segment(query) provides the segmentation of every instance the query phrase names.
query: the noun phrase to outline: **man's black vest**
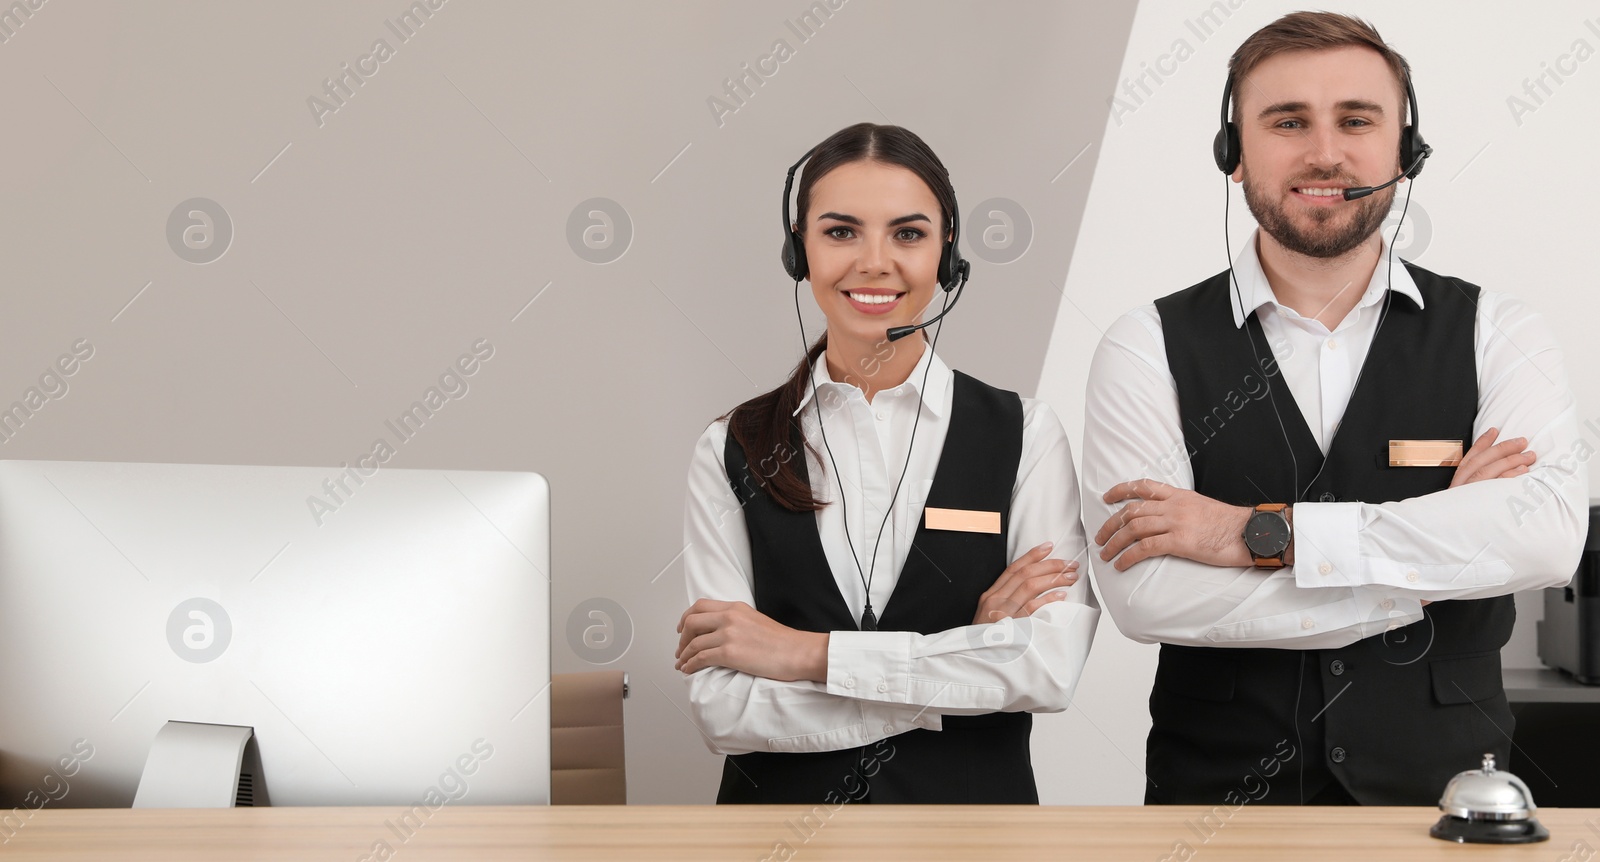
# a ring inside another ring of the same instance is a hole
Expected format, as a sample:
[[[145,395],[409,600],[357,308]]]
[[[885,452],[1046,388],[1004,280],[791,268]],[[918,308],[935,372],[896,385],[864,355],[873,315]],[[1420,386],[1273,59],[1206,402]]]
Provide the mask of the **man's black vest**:
[[[727,757],[717,802],[807,804],[850,801],[884,803],[1038,803],[1029,750],[1031,714],[999,712],[973,716],[943,716],[942,730],[912,729],[865,747],[813,753],[751,753]],[[925,506],[1000,512],[1001,534],[931,531],[920,524],[889,601],[879,612],[879,629],[929,634],[972,624],[981,595],[1006,568],[1011,499],[1021,455],[1023,418],[1020,396],[984,384],[956,371],[949,428]],[[861,609],[847,606],[827,561],[813,512],[790,512],[774,502],[749,467],[749,460],[730,434],[723,454],[726,471],[743,510],[750,540],[755,608],[785,626],[815,632],[856,630]],[[803,479],[808,475],[804,457],[793,459]],[[792,451],[804,452],[796,432]]]
[[[1163,644],[1150,704],[1153,725],[1147,744],[1147,802],[1220,805],[1247,799],[1266,804],[1302,804],[1336,782],[1362,805],[1434,805],[1450,777],[1479,763],[1486,752],[1507,763],[1513,722],[1502,684],[1499,651],[1511,633],[1515,611],[1512,597],[1431,603],[1420,622],[1337,649],[1203,648]],[[1157,301],[1197,492],[1242,507],[1272,502],[1397,501],[1448,488],[1454,467],[1388,467],[1390,439],[1472,440],[1478,400],[1474,337],[1479,287],[1405,264],[1424,299],[1424,308],[1395,291],[1326,457],[1320,450],[1273,358],[1254,312],[1242,331],[1234,325],[1228,272]]]

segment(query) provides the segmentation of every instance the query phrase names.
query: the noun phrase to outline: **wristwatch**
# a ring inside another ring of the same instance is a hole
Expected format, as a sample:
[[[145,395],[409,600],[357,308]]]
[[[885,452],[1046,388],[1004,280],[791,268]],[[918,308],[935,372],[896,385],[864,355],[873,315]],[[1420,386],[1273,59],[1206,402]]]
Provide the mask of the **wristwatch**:
[[[1266,568],[1280,568],[1285,565],[1284,556],[1291,542],[1292,527],[1285,513],[1288,506],[1282,503],[1259,504],[1248,519],[1243,535],[1243,539],[1254,560],[1254,566]]]

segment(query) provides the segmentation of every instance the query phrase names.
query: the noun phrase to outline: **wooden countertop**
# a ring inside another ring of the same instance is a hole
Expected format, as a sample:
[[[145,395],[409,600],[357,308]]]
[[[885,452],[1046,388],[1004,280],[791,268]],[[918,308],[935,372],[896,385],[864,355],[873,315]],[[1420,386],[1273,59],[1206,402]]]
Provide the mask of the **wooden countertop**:
[[[1431,808],[1317,808],[1246,806],[1235,811],[1192,807],[856,806],[808,811],[800,806],[479,807],[456,804],[428,814],[420,828],[401,824],[399,808],[277,808],[201,810],[41,810],[19,828],[13,820],[0,829],[0,859],[246,862],[250,860],[530,860],[796,860],[1073,859],[1155,862],[1195,859],[1396,862],[1412,860],[1585,860],[1600,850],[1600,809],[1542,809],[1538,818],[1551,832],[1550,842],[1513,846],[1457,845],[1428,837],[1427,830],[1440,814]]]

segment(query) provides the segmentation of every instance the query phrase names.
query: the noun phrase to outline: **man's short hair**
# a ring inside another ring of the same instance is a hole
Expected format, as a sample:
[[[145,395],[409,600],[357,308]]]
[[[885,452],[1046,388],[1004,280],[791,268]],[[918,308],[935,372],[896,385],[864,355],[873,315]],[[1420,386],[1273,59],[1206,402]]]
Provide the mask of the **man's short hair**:
[[[1403,56],[1389,47],[1371,24],[1361,19],[1336,13],[1300,11],[1288,14],[1255,32],[1243,42],[1230,58],[1229,71],[1233,81],[1232,102],[1232,121],[1239,122],[1239,94],[1241,85],[1250,72],[1270,57],[1280,53],[1295,51],[1321,50],[1349,46],[1363,46],[1378,52],[1398,80],[1402,120],[1409,107],[1405,88],[1410,78],[1410,66]]]

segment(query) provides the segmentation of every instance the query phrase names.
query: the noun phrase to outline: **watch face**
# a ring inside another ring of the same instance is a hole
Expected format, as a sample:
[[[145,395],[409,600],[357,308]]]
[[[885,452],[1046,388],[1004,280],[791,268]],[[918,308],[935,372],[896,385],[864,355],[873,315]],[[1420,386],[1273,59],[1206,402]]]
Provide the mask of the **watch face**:
[[[1257,557],[1278,557],[1287,549],[1290,539],[1290,529],[1286,519],[1280,512],[1254,512],[1248,520],[1244,535],[1246,546]]]

